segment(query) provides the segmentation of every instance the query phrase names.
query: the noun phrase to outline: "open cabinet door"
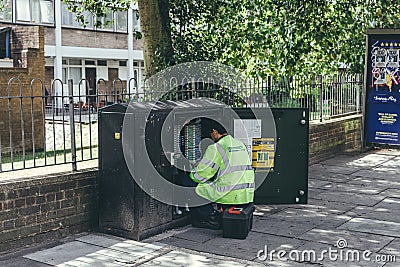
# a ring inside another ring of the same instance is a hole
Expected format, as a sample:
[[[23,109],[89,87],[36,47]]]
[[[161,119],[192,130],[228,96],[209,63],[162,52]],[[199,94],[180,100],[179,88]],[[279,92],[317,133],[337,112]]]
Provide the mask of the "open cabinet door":
[[[271,108],[272,113],[266,108],[238,108],[234,110],[244,122],[244,125],[250,125],[256,121],[261,129],[258,138],[255,133],[251,146],[252,162],[255,173],[256,188],[254,204],[306,204],[308,196],[308,155],[309,133],[309,117],[307,108]],[[236,138],[240,133],[233,124],[233,133]],[[248,129],[250,133],[253,129]]]

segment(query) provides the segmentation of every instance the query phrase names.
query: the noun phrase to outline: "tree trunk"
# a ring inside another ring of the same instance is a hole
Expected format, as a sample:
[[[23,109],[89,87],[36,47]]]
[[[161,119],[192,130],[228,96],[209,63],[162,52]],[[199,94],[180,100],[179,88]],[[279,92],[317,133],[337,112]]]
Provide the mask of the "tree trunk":
[[[150,77],[165,68],[174,64],[170,29],[169,10],[169,4],[168,0],[138,0],[138,4],[141,27],[143,42],[143,48],[146,76]]]

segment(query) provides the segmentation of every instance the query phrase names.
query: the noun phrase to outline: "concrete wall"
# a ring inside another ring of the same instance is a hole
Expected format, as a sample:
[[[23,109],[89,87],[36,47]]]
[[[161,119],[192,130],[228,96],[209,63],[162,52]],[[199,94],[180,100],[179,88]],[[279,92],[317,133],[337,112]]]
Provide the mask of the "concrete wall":
[[[363,115],[359,114],[358,115],[348,116],[328,121],[322,123],[316,122],[310,123],[309,140],[309,159],[310,163],[317,162],[332,156],[337,153],[347,150],[359,150],[361,146],[362,116]]]
[[[21,151],[23,146],[22,138],[21,107],[24,121],[24,130],[25,148],[27,151],[32,150],[32,120],[35,126],[34,129],[35,145],[37,150],[43,147],[44,134],[42,106],[42,87],[40,83],[36,81],[32,87],[34,96],[39,96],[33,100],[29,98],[20,99],[20,83],[15,79],[10,85],[10,96],[14,97],[8,101],[8,99],[0,99],[0,129],[1,147],[2,153],[6,153],[10,151],[9,124],[9,118],[11,114],[12,139],[13,151],[16,152]],[[8,96],[8,83],[10,79],[16,77],[21,82],[22,90],[22,96],[31,96],[31,81],[35,78],[40,78],[43,82],[45,77],[44,46],[44,34],[43,27],[37,26],[13,26],[11,32],[11,56],[14,61],[14,66],[22,66],[15,68],[0,68],[0,96]],[[11,113],[8,109],[9,103],[11,108]],[[31,117],[33,108],[33,119]]]
[[[14,249],[66,236],[74,233],[81,232],[96,228],[98,224],[97,203],[97,171],[93,170],[87,170],[74,173],[61,173],[43,177],[35,177],[16,180],[0,181],[0,253]]]

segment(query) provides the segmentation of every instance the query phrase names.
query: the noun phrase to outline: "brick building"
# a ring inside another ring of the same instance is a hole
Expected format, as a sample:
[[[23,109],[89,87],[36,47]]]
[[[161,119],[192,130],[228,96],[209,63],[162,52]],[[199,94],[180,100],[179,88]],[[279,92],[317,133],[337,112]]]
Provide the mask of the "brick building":
[[[45,87],[54,95],[68,94],[67,83],[68,79],[72,79],[74,84],[74,92],[83,94],[96,93],[96,83],[102,79],[111,86],[113,80],[120,79],[126,88],[126,82],[135,78],[140,85],[143,78],[144,66],[141,40],[136,40],[133,33],[140,30],[136,7],[124,12],[110,12],[107,18],[113,20],[112,25],[99,28],[94,27],[93,16],[87,12],[88,23],[85,28],[77,22],[73,13],[67,10],[65,4],[60,0],[8,0],[8,2],[0,13],[0,25],[4,30],[0,32],[0,40],[4,45],[0,51],[1,65],[10,64],[9,42],[8,27],[13,27],[17,25],[32,26],[42,25],[44,29]],[[54,82],[59,86],[52,86],[52,82],[56,79],[62,80],[64,92],[61,91],[60,82]],[[87,80],[89,88],[84,85],[79,86],[79,82],[82,78]],[[13,63],[13,67],[20,67],[21,62],[17,58]],[[131,88],[136,84],[132,81]]]
[[[44,145],[44,129],[43,102],[40,96],[42,96],[44,88],[40,81],[44,81],[45,73],[44,50],[44,29],[40,26],[29,26],[15,25],[9,28],[6,28],[7,32],[0,33],[0,42],[8,42],[7,49],[8,57],[5,61],[1,61],[0,74],[0,146],[1,154],[26,150],[31,151],[34,146],[37,151],[43,149]],[[38,96],[34,98],[30,98],[31,95]],[[4,39],[5,34],[10,35]]]

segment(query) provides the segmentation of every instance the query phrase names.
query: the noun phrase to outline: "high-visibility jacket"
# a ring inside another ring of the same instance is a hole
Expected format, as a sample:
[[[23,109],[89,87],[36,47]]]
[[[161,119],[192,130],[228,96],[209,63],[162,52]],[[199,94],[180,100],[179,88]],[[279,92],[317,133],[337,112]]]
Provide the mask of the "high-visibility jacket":
[[[216,143],[207,148],[202,159],[190,175],[191,179],[198,183],[196,190],[197,194],[213,202],[223,204],[244,204],[253,202],[254,196],[254,172],[251,166],[251,161],[245,145],[240,141],[229,135],[223,137]],[[209,180],[216,175],[215,179],[212,181]]]

